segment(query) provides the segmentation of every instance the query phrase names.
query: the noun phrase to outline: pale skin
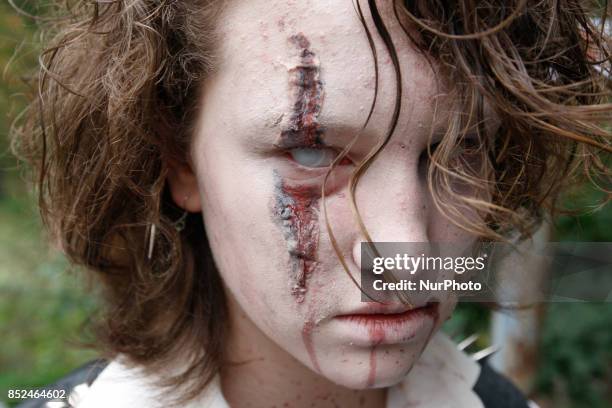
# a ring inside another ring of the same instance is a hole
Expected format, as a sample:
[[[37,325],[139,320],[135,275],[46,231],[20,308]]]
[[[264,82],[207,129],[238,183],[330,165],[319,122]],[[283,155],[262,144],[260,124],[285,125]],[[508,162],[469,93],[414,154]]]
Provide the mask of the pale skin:
[[[386,388],[400,382],[408,373],[433,334],[450,315],[455,301],[441,298],[435,317],[425,317],[409,327],[406,333],[377,333],[342,322],[337,318],[363,307],[359,290],[349,278],[330,242],[318,193],[329,162],[363,126],[374,95],[374,62],[362,25],[351,1],[253,1],[227,3],[219,20],[220,42],[216,72],[204,83],[197,129],[194,135],[187,166],[174,165],[168,180],[175,203],[190,212],[202,212],[213,254],[229,300],[230,334],[227,346],[228,361],[220,371],[223,394],[232,407],[385,406]],[[402,31],[388,2],[379,2],[379,9],[396,44],[403,75],[401,116],[390,143],[361,179],[355,195],[363,220],[373,240],[419,242],[473,239],[442,216],[432,203],[425,177],[423,153],[432,141],[429,134],[438,132],[433,121],[434,105],[445,93],[435,73]],[[357,163],[372,149],[388,127],[396,90],[395,73],[380,38],[375,37],[379,61],[378,101],[371,121],[346,160],[342,162],[328,184],[327,213],[340,250],[354,276],[358,278],[362,237],[349,206],[347,180]],[[368,26],[374,30],[366,2],[361,2]],[[325,143],[314,148],[313,134]],[[301,120],[295,112],[300,107],[305,111]]]

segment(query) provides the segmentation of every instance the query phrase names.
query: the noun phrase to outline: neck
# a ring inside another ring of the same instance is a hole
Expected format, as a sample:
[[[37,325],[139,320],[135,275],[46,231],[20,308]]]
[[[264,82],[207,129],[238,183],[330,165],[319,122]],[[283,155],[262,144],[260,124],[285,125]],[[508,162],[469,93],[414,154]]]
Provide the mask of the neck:
[[[230,406],[238,408],[246,407],[269,406],[298,408],[305,407],[342,407],[347,406],[368,408],[370,407],[385,407],[386,389],[353,390],[336,384],[316,373],[289,354],[273,342],[253,324],[236,303],[230,300],[230,312],[231,320],[230,331],[225,355],[227,356],[220,373],[222,391]]]

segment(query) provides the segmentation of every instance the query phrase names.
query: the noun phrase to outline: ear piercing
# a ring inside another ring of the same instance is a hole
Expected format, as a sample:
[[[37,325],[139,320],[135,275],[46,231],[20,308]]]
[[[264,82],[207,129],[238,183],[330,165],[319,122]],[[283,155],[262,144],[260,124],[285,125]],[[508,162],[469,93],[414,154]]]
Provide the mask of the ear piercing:
[[[180,218],[173,223],[174,229],[178,232],[180,232],[185,228],[186,224],[186,219],[188,215],[188,211],[185,209],[189,196],[185,196],[184,199],[183,203],[183,207],[184,211]]]
[[[156,231],[156,227],[155,223],[150,223],[148,227],[148,231],[149,241],[147,257],[150,261],[151,259],[154,246]]]
[[[146,236],[148,237],[148,243],[147,258],[151,261],[155,243],[156,233],[156,224],[152,222],[148,224],[148,231]],[[189,196],[185,196],[183,202],[183,206],[184,211],[180,218],[171,224],[175,229],[179,233],[184,230],[186,224],[186,220],[189,212],[185,209]]]

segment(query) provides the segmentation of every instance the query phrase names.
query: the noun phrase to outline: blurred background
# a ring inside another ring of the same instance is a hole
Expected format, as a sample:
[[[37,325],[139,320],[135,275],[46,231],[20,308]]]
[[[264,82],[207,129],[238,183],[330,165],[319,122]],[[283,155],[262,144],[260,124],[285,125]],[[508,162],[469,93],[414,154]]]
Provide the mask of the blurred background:
[[[37,67],[38,37],[32,20],[18,13],[4,0],[0,5],[0,171],[0,408],[17,404],[7,398],[7,389],[30,389],[49,384],[95,356],[95,352],[83,347],[87,319],[96,310],[97,298],[84,287],[83,272],[70,267],[62,255],[48,245],[38,214],[34,196],[24,183],[24,172],[10,152],[9,129],[25,107],[27,88],[24,80]],[[582,407],[597,408],[612,407],[612,303],[554,303],[528,312],[528,322],[507,347],[513,348],[512,361],[498,364],[523,390],[542,407]],[[504,341],[496,338],[492,327],[498,313],[477,304],[462,304],[444,329],[458,342],[475,333],[479,335],[469,350],[481,350]],[[612,205],[597,212],[559,218],[552,229],[552,241],[612,241]],[[586,186],[567,198],[567,205],[592,205],[601,196]],[[513,312],[502,312],[502,321],[511,321],[517,317]]]

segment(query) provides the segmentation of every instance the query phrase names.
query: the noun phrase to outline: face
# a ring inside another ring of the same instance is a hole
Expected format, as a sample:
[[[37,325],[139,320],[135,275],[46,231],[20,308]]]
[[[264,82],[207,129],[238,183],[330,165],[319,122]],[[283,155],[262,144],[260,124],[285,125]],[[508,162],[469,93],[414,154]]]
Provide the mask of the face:
[[[454,299],[444,298],[408,318],[383,319],[380,314],[404,313],[408,307],[395,302],[387,305],[361,302],[361,293],[340,262],[327,230],[325,213],[339,250],[352,276],[359,282],[360,244],[364,240],[351,209],[347,181],[357,165],[384,137],[391,119],[397,87],[394,68],[381,40],[375,35],[380,78],[377,86],[372,53],[363,26],[351,0],[291,1],[254,0],[247,2],[229,2],[219,20],[220,38],[216,72],[204,83],[197,129],[192,143],[191,158],[197,201],[190,209],[202,211],[211,247],[230,300],[232,313],[241,313],[274,344],[306,366],[335,383],[354,388],[379,387],[395,384],[409,371],[429,339],[454,308]],[[473,239],[447,221],[433,206],[426,182],[426,151],[431,135],[445,131],[434,119],[434,107],[445,99],[444,87],[422,54],[414,48],[397,21],[389,2],[379,2],[379,9],[396,46],[402,74],[402,99],[400,119],[389,143],[360,179],[355,195],[361,217],[373,241],[449,241]],[[360,132],[360,136],[348,155],[333,172],[327,184],[324,212],[321,187],[330,162]],[[376,32],[366,2],[361,2],[367,26]],[[367,127],[363,128],[377,87],[378,93],[375,109]],[[428,296],[413,301],[414,306],[425,306]],[[175,202],[183,199],[174,185]]]

